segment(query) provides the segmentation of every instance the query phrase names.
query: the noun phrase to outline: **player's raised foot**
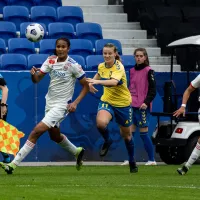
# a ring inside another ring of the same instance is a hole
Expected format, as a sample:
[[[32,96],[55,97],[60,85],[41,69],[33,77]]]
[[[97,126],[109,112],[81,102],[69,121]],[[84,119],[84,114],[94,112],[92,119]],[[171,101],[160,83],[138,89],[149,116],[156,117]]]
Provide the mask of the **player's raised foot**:
[[[129,162],[130,172],[131,173],[137,173],[138,172],[138,168],[135,162]]]
[[[101,157],[105,156],[107,153],[113,141],[110,139],[109,141],[105,141],[101,148],[100,153],[99,153]]]
[[[183,168],[178,168],[177,171],[180,175],[184,175],[188,172],[189,168],[185,166],[181,167]]]
[[[4,171],[8,174],[12,174],[14,170],[16,167],[17,166],[12,163],[6,164],[2,162],[0,162],[0,165],[3,170],[4,168]]]
[[[76,169],[79,171],[81,168],[83,164],[83,160],[82,160],[85,150],[83,147],[78,147],[77,150],[77,152],[75,156],[76,158]]]
[[[158,164],[154,161],[148,161],[148,162],[144,164],[147,166],[157,165]]]

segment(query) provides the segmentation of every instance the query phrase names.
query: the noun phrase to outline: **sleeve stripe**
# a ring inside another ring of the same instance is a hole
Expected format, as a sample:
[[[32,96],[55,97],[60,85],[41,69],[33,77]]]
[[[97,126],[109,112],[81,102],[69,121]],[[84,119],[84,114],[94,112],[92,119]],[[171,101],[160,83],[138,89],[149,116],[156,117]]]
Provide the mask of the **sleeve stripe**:
[[[78,78],[76,79],[80,80],[86,76],[84,72],[84,74]]]
[[[47,73],[43,72],[40,68],[40,72],[44,74],[45,74]]]
[[[196,89],[192,84],[191,82],[190,85],[190,86],[194,88],[195,89]]]

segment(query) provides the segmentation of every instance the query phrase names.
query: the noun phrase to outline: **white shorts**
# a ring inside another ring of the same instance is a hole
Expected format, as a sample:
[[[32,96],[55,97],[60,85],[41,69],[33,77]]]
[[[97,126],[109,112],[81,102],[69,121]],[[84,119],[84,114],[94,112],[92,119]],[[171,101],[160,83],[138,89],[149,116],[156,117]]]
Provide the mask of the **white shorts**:
[[[68,114],[67,109],[65,106],[63,109],[63,106],[56,106],[52,108],[50,108],[46,107],[45,112],[45,116],[42,120],[43,123],[46,124],[49,128],[54,127],[59,127],[61,122],[64,120],[67,115]]]

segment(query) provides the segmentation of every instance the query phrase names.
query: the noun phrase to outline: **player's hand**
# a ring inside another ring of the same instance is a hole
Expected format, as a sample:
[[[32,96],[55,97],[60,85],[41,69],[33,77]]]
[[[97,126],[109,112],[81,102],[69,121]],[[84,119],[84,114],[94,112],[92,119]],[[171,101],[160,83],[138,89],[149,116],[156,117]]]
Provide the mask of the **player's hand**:
[[[5,106],[1,106],[1,119],[3,119],[3,116],[6,115],[7,111],[7,107]]]
[[[172,114],[174,115],[172,116],[179,117],[182,113],[184,118],[185,116],[185,107],[181,107]]]
[[[68,111],[71,112],[75,112],[76,108],[77,108],[77,104],[74,102],[73,102],[67,105],[67,107]]]
[[[92,83],[89,83],[89,89],[91,93],[95,94],[95,93],[99,91],[94,87]]]
[[[93,84],[91,85],[99,84],[99,80],[91,79],[92,78],[87,78],[86,80],[87,82]]]
[[[140,108],[138,109],[142,110],[146,110],[148,106],[144,103],[140,106]]]
[[[31,75],[34,75],[37,71],[41,70],[40,69],[33,66],[31,70],[30,71]]]

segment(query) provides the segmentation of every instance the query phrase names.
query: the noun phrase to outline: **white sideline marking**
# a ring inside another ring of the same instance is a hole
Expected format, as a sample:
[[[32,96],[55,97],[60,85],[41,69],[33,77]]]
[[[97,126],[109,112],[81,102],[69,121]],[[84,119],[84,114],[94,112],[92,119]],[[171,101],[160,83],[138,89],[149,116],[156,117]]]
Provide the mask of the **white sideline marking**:
[[[189,186],[180,186],[176,185],[178,186],[162,185],[141,185],[143,184],[139,185],[129,184],[126,184],[122,185],[113,185],[113,187],[137,187],[154,188],[168,188],[185,189],[200,189],[200,187],[194,186],[193,185]],[[51,186],[58,187],[107,187],[107,185],[94,185],[96,184],[87,185],[71,184],[61,185],[57,184],[59,185],[53,185]],[[17,187],[36,187],[39,185],[24,185],[20,184],[22,185],[14,185]],[[2,187],[8,187],[5,185],[0,185],[0,189]]]

